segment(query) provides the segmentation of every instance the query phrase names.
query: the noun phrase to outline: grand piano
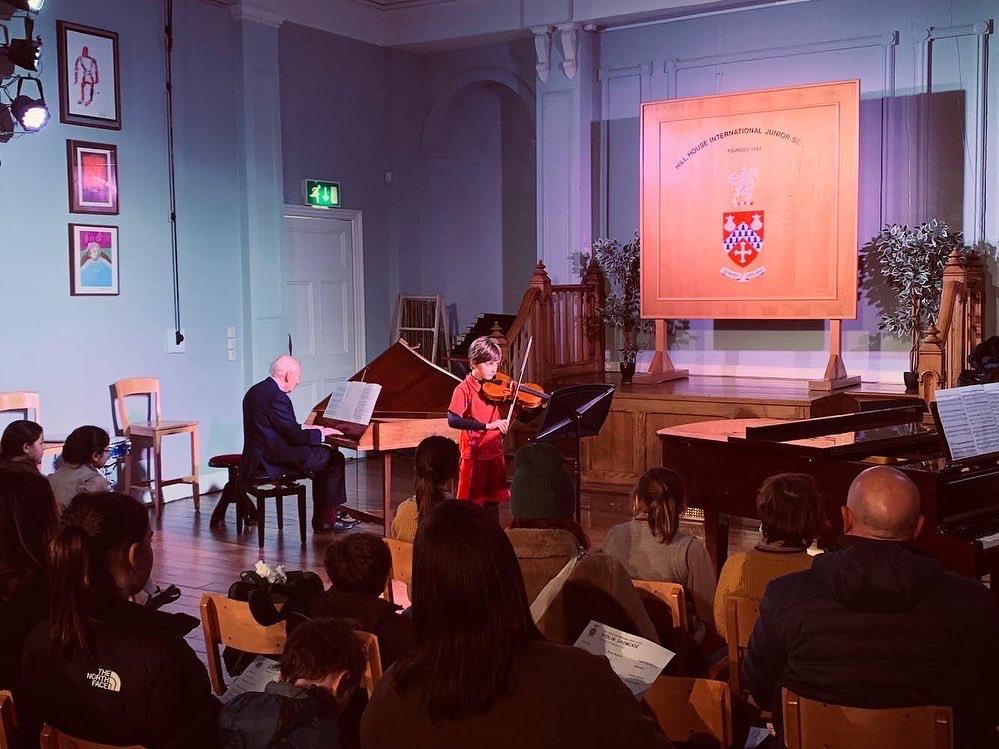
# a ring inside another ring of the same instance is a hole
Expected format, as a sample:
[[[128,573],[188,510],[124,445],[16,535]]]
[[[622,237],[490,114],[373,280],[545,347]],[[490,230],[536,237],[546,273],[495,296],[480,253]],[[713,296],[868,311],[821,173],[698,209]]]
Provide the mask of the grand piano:
[[[392,517],[391,500],[392,452],[416,447],[425,437],[440,434],[458,442],[458,431],[448,426],[446,416],[452,393],[461,380],[426,359],[404,341],[399,340],[349,379],[382,385],[371,422],[364,431],[356,435],[329,437],[327,441],[340,447],[377,453],[382,457],[383,473],[382,515],[350,507],[351,513],[366,521],[382,524],[387,537]],[[330,395],[314,407],[306,422],[333,427],[340,426],[323,418]]]
[[[826,518],[830,524],[819,543],[830,544],[843,531],[840,507],[844,505],[850,483],[862,471],[874,465],[889,465],[907,474],[920,490],[925,523],[917,542],[947,566],[961,574],[976,577],[991,575],[992,591],[999,597],[999,530],[999,454],[951,462],[937,428],[926,420],[925,403],[838,416],[791,421],[767,419],[738,419],[693,423],[660,430],[663,466],[677,471],[683,477],[689,504],[704,510],[706,546],[719,571],[727,556],[729,517],[758,518],[754,497],[765,478],[784,471],[812,474],[824,499]]]

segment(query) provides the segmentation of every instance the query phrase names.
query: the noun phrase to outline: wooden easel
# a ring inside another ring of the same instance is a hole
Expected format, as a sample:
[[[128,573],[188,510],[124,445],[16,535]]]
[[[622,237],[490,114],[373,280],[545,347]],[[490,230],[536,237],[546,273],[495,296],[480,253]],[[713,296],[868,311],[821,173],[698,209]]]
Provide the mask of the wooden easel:
[[[861,376],[849,376],[842,359],[842,319],[831,319],[829,329],[829,346],[830,354],[823,379],[809,381],[809,390],[832,391],[859,385],[861,381]]]
[[[655,351],[647,372],[635,374],[633,381],[638,383],[653,384],[675,380],[688,378],[688,370],[680,370],[675,368],[668,353],[668,341],[666,321],[658,318],[655,322]]]

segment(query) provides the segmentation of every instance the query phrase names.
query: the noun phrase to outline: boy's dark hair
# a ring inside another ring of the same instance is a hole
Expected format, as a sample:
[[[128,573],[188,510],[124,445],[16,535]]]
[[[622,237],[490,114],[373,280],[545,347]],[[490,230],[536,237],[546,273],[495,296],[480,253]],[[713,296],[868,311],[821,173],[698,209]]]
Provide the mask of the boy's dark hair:
[[[391,572],[391,555],[381,538],[371,533],[354,533],[335,540],[326,550],[324,560],[325,568],[335,590],[346,592],[364,593],[377,596],[383,592]]]
[[[282,681],[291,682],[301,679],[318,681],[335,672],[343,670],[348,674],[347,683],[352,689],[356,687],[363,675],[366,664],[366,656],[352,624],[348,620],[333,618],[321,618],[302,622],[293,629],[287,640],[280,660]]]
[[[110,440],[108,433],[100,427],[90,425],[86,425],[73,430],[67,438],[62,451],[62,457],[65,462],[72,465],[81,465],[90,464],[94,453],[99,453],[109,446]]]
[[[766,543],[782,543],[786,546],[799,547],[808,547],[815,538],[823,522],[823,511],[821,499],[814,480],[809,474],[784,473],[772,476],[764,481],[755,500],[762,526],[762,533]]]

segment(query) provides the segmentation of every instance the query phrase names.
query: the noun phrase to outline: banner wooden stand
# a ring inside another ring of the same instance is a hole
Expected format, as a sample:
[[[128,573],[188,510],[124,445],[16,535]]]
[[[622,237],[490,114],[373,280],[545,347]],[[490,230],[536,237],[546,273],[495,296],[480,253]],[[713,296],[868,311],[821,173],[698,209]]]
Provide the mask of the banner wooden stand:
[[[849,376],[842,359],[842,319],[831,319],[829,329],[829,346],[830,354],[823,379],[809,381],[809,389],[819,391],[833,391],[859,385],[861,381],[861,376]]]
[[[688,370],[680,370],[675,368],[668,353],[668,339],[666,321],[658,318],[655,322],[655,351],[647,372],[637,373],[633,377],[634,382],[646,384],[656,384],[669,381],[688,378]]]

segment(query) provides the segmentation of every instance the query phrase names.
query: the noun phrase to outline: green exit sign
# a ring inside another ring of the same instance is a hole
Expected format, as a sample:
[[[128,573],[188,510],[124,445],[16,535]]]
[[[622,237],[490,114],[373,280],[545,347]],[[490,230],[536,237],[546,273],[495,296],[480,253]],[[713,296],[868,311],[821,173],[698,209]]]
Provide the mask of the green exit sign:
[[[340,183],[335,182],[311,179],[305,180],[305,190],[306,204],[313,207],[330,208],[339,207],[341,203]]]

